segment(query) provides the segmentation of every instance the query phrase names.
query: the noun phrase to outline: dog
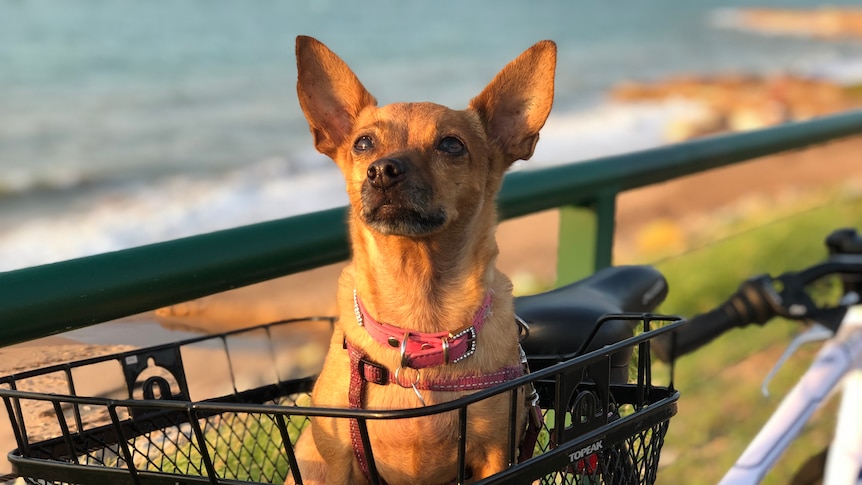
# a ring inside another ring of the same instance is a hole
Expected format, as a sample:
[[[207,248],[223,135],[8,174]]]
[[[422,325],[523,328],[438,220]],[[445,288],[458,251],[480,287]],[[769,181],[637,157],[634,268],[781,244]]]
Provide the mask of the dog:
[[[339,277],[337,293],[338,318],[325,362],[311,394],[313,406],[382,410],[411,408],[448,402],[499,382],[524,374],[510,280],[495,267],[497,210],[495,199],[506,171],[514,161],[531,157],[553,102],[556,47],[552,41],[540,41],[511,62],[462,111],[427,102],[390,104],[380,107],[343,60],[316,39],[300,35],[296,45],[299,103],[310,127],[316,149],[331,158],[343,173],[350,204],[348,220],[352,259]],[[443,484],[457,477],[458,415],[454,412],[416,418],[366,421],[375,467],[384,484]],[[368,484],[368,460],[356,419],[314,417],[295,447],[303,483]],[[517,426],[519,438],[529,410],[526,400],[516,411],[517,423],[510,423],[510,396],[505,393],[468,406],[466,464],[471,480],[483,479],[508,467],[510,426]]]

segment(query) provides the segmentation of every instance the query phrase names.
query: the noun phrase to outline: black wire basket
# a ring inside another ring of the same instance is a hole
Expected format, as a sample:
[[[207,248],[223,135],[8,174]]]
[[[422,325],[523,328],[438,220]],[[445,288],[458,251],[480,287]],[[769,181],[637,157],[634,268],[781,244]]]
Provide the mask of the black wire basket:
[[[364,435],[367,420],[408,418],[457,411],[462,429],[466,429],[467,405],[506,392],[514,402],[519,389],[531,385],[537,392],[543,420],[532,457],[516,462],[516,444],[509,447],[511,467],[477,483],[608,484],[654,483],[661,450],[669,420],[676,412],[678,393],[671,385],[652,385],[649,339],[676,326],[674,317],[623,314],[606,317],[642,321],[644,331],[631,338],[448,403],[405,410],[373,411],[311,407],[310,391],[328,345],[333,319],[321,318],[284,321],[253,328],[48,367],[0,378],[0,389],[19,447],[8,455],[16,474],[31,483],[193,484],[282,483],[288,474],[298,475],[293,446],[312,415],[358,419]],[[629,382],[615,384],[610,377],[609,356],[635,348]],[[461,432],[457,483],[464,483],[470,475],[464,464],[467,442]],[[373,484],[380,481],[374,473],[373,450],[368,452]]]

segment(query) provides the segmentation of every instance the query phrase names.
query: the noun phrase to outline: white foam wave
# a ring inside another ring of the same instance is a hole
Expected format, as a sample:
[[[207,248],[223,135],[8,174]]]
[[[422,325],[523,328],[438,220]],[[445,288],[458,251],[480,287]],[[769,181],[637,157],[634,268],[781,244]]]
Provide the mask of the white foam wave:
[[[0,271],[4,271],[122,249],[284,217],[346,204],[343,183],[334,168],[301,174],[286,174],[283,160],[268,160],[243,170],[208,179],[198,177],[178,176],[164,179],[153,185],[104,190],[90,196],[88,202],[77,204],[77,210],[53,211],[40,217],[35,217],[0,232]]]
[[[0,196],[23,194],[39,190],[57,190],[73,188],[82,185],[88,181],[84,174],[74,169],[54,166],[49,170],[35,171],[24,168],[11,167],[4,170],[0,177]]]
[[[681,100],[674,100],[666,102],[646,103],[605,103],[586,110],[574,112],[552,113],[541,133],[541,139],[531,160],[518,163],[518,168],[526,169],[585,160],[656,147],[665,144],[667,126],[670,120],[682,117],[696,117],[702,109],[699,105]]]
[[[266,160],[243,169],[207,178],[186,175],[164,178],[151,184],[107,189],[88,195],[87,203],[77,202],[74,209],[59,209],[14,225],[0,233],[0,271],[48,263],[224,229],[344,205],[347,200],[341,175],[330,160],[314,153],[305,153],[288,163],[282,159]],[[576,161],[657,146],[663,143],[663,129],[668,119],[694,109],[691,105],[677,102],[660,104],[603,104],[587,110],[552,114],[543,130],[540,143],[532,160],[520,163],[516,169],[526,169]]]

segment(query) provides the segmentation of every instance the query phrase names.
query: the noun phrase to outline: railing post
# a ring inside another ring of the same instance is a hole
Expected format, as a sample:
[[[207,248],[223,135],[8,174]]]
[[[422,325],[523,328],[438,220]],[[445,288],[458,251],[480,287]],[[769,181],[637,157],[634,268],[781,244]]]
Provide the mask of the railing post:
[[[586,206],[563,206],[559,208],[560,216],[557,275],[556,287],[558,287],[588,276],[597,270],[611,265],[612,261],[615,224],[616,191],[602,191],[592,203]]]

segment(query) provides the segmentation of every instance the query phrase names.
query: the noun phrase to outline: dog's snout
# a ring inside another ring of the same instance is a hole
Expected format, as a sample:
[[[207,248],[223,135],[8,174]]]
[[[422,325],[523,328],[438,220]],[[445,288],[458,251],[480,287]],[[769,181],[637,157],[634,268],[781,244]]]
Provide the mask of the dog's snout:
[[[406,167],[405,163],[398,159],[390,158],[378,160],[372,163],[367,170],[367,178],[371,185],[379,189],[386,189],[398,183],[403,177],[406,171]]]

